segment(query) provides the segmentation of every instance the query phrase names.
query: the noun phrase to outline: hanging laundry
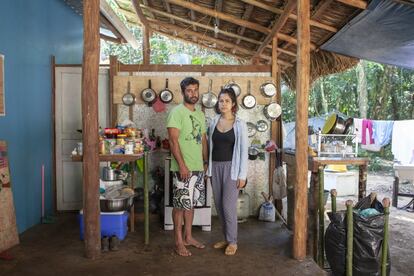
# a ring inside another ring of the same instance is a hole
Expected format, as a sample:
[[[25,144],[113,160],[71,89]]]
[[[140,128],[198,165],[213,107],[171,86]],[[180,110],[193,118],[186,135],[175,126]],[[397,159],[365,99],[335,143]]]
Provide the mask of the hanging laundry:
[[[373,122],[373,126],[374,140],[376,145],[385,146],[390,143],[392,135],[392,132],[394,121],[374,120]]]
[[[362,141],[362,123],[363,119],[358,118],[354,118],[353,120],[354,128],[354,133],[352,134],[355,134],[357,138],[359,143]]]
[[[395,121],[393,125],[392,138],[392,152],[394,156],[394,159],[402,164],[409,164],[412,160],[414,163],[414,141],[413,137],[414,129],[414,120],[404,120],[402,121]]]
[[[374,144],[373,131],[373,124],[372,120],[367,119],[363,119],[362,124],[362,137],[361,144],[365,145],[370,144]],[[369,135],[368,140],[367,139],[367,130]]]

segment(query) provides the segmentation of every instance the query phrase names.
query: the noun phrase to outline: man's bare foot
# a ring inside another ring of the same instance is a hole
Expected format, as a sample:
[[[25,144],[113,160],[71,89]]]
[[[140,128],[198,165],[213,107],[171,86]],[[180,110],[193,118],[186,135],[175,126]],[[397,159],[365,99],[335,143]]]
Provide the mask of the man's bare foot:
[[[199,242],[193,238],[186,238],[185,243],[186,246],[192,246],[196,248],[201,249],[205,248],[205,245]]]
[[[191,256],[191,252],[188,250],[186,248],[183,244],[179,245],[176,245],[175,250],[176,254],[180,256],[185,256],[183,257]]]

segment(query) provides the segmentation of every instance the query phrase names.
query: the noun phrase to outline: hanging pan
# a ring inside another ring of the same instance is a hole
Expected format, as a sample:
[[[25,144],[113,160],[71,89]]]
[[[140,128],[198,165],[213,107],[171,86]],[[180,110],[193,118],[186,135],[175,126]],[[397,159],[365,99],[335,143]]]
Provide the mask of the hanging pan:
[[[236,97],[238,97],[241,93],[241,87],[233,80],[227,84],[224,88],[232,88],[235,93]]]
[[[129,106],[133,105],[135,102],[135,96],[130,91],[130,81],[128,81],[127,86],[127,91],[122,97],[122,101],[124,105]]]
[[[150,106],[154,103],[157,97],[157,95],[155,91],[151,88],[151,80],[149,79],[148,83],[148,87],[141,91],[141,97],[144,102]]]
[[[256,125],[250,122],[245,123],[247,124],[247,128],[248,136],[249,138],[255,136],[257,129],[256,130]]]
[[[267,105],[266,105],[263,110],[265,116],[268,120],[273,121],[275,120],[281,115],[282,111],[281,107],[279,104],[275,103],[271,103]]]
[[[257,131],[262,132],[263,132],[267,131],[269,126],[267,122],[264,120],[259,120],[258,122],[257,120],[256,127]]]
[[[168,85],[168,79],[167,77],[165,87],[159,94],[160,100],[164,103],[170,103],[173,99],[173,94],[171,90],[169,90]]]
[[[209,83],[209,85],[208,92],[203,94],[202,97],[202,105],[206,108],[214,108],[215,104],[216,106],[217,100],[218,100],[216,95],[212,93],[212,81],[210,78]]]
[[[251,82],[252,81],[248,80],[248,94],[243,97],[242,102],[242,106],[246,109],[251,109],[255,107],[256,105],[256,98],[252,95],[251,94]]]
[[[261,85],[260,90],[261,94],[265,97],[272,97],[276,95],[276,86],[271,82],[266,82]]]

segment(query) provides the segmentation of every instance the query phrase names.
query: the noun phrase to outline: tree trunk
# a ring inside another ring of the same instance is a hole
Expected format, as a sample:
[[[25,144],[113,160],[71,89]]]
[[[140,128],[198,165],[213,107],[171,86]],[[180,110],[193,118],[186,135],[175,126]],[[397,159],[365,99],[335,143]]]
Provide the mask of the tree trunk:
[[[367,85],[367,81],[365,71],[365,61],[361,60],[358,64],[356,69],[357,73],[357,78],[358,82],[357,89],[358,96],[359,112],[360,112],[359,116],[362,118],[367,118],[368,100]]]
[[[380,83],[382,83],[378,92],[375,99],[375,103],[372,114],[372,119],[378,119],[376,120],[386,119],[389,112],[389,97],[391,96],[392,109],[393,115],[393,119],[398,119],[398,112],[397,96],[393,88],[393,80],[396,68],[393,66],[384,65],[384,73]]]
[[[322,77],[320,81],[320,92],[321,98],[322,114],[327,114],[328,110],[328,104],[325,96],[324,89],[324,78]]]

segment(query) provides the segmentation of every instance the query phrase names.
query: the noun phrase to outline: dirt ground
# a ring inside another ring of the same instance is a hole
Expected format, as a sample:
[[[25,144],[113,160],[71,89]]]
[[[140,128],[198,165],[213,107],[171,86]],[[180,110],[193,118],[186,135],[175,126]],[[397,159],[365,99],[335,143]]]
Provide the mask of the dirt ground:
[[[413,257],[414,255],[414,212],[410,212],[391,207],[390,212],[390,222],[389,220],[390,238],[389,242],[391,261],[391,276],[409,275],[413,275],[414,267]],[[377,193],[377,197],[381,202],[384,197],[389,197],[392,201],[392,189],[394,178],[392,174],[388,173],[369,173],[367,181],[367,194],[373,192]],[[400,192],[409,193],[414,193],[414,184],[408,183],[400,183]],[[347,197],[338,197],[337,203],[338,205],[338,209],[346,208],[344,206],[346,200],[351,199],[356,203],[357,201],[357,197]],[[409,202],[412,198],[403,197],[399,197],[398,203],[399,207],[403,206]],[[329,211],[330,208],[330,199],[326,207]],[[326,220],[325,225],[329,225],[329,220]]]

